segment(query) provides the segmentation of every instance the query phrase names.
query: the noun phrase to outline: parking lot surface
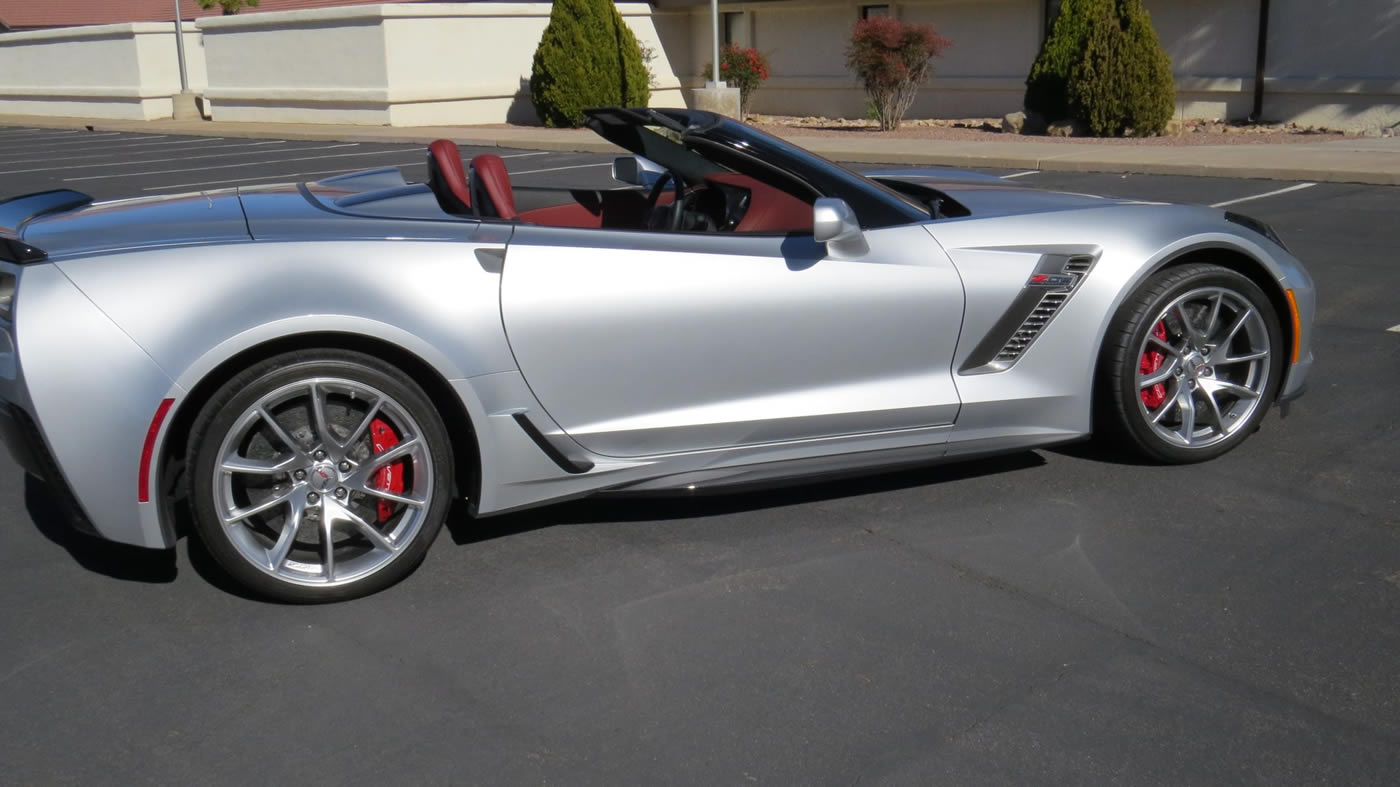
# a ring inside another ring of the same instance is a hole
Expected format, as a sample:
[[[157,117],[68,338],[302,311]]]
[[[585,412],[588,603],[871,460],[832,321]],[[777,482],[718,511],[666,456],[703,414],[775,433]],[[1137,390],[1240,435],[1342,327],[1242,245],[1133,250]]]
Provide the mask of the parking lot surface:
[[[64,529],[45,490],[0,457],[0,782],[317,783],[1127,783],[1395,784],[1400,781],[1400,399],[1400,188],[1209,179],[1003,172],[1028,185],[1153,200],[1222,204],[1272,223],[1316,278],[1320,300],[1310,392],[1229,456],[1185,468],[1142,465],[1092,444],[746,495],[654,500],[584,500],[478,522],[456,515],[418,573],[380,595],[334,606],[294,608],[248,599],[221,579],[196,543],[165,554],[106,545]],[[313,178],[370,166],[400,165],[412,181],[426,177],[421,146],[180,137],[0,128],[2,196],[68,186],[104,199]],[[606,181],[608,156],[499,150],[520,185]],[[93,380],[93,407],[103,407],[101,380]]]

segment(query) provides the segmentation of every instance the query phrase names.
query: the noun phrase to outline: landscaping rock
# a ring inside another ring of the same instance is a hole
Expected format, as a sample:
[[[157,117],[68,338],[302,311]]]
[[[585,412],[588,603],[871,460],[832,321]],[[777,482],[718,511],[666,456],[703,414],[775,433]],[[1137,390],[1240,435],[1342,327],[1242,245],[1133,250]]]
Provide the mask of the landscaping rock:
[[[1042,116],[1034,112],[1015,112],[1004,116],[1001,123],[1001,132],[1011,134],[1038,135],[1045,133],[1046,124]]]
[[[1047,131],[1048,135],[1054,137],[1079,137],[1088,135],[1088,129],[1086,124],[1081,121],[1075,120],[1066,120],[1049,124]]]

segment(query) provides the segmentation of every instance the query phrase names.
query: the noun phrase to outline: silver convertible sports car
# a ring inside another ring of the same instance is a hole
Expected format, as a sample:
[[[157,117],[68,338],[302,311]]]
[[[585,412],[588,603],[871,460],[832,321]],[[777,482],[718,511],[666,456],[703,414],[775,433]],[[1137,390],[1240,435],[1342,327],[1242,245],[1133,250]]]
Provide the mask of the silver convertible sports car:
[[[613,108],[590,111],[588,126],[622,150],[610,189],[514,189],[500,157],[482,154],[465,163],[449,140],[429,146],[429,183],[408,183],[397,169],[373,170],[314,182],[105,202],[69,190],[32,194],[0,202],[0,433],[20,465],[52,486],[78,526],[115,542],[170,549],[184,520],[231,577],[266,597],[305,602],[359,597],[402,579],[422,560],[455,500],[480,517],[593,493],[683,493],[814,478],[1025,449],[1105,434],[1159,463],[1201,462],[1233,449],[1257,428],[1272,404],[1300,394],[1312,361],[1313,282],[1268,225],[1221,210],[1039,191],[978,174],[922,170],[857,174],[745,125],[700,111]]]

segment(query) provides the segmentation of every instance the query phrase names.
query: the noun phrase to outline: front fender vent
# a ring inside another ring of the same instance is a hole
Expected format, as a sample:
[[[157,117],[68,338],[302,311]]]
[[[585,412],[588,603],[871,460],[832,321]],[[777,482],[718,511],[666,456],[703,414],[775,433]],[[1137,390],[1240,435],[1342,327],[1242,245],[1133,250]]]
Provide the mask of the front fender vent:
[[[1037,337],[1043,329],[1068,299],[1069,292],[1061,293],[1045,293],[1030,314],[997,354],[995,361],[1009,365],[1015,362]]]
[[[1017,298],[978,345],[959,369],[959,374],[984,374],[1006,371],[1019,360],[1069,300],[1094,265],[1095,259],[1089,256],[1044,255]]]

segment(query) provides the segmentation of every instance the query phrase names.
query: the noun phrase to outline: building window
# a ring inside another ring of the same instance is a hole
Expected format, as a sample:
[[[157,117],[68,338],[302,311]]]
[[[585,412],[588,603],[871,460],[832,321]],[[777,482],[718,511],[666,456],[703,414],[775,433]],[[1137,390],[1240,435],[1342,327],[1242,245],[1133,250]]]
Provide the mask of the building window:
[[[868,19],[876,17],[887,17],[891,16],[891,5],[862,5],[860,8],[860,19]]]
[[[723,12],[721,16],[722,36],[722,41],[726,46],[731,44],[741,47],[749,47],[749,35],[744,12]]]

